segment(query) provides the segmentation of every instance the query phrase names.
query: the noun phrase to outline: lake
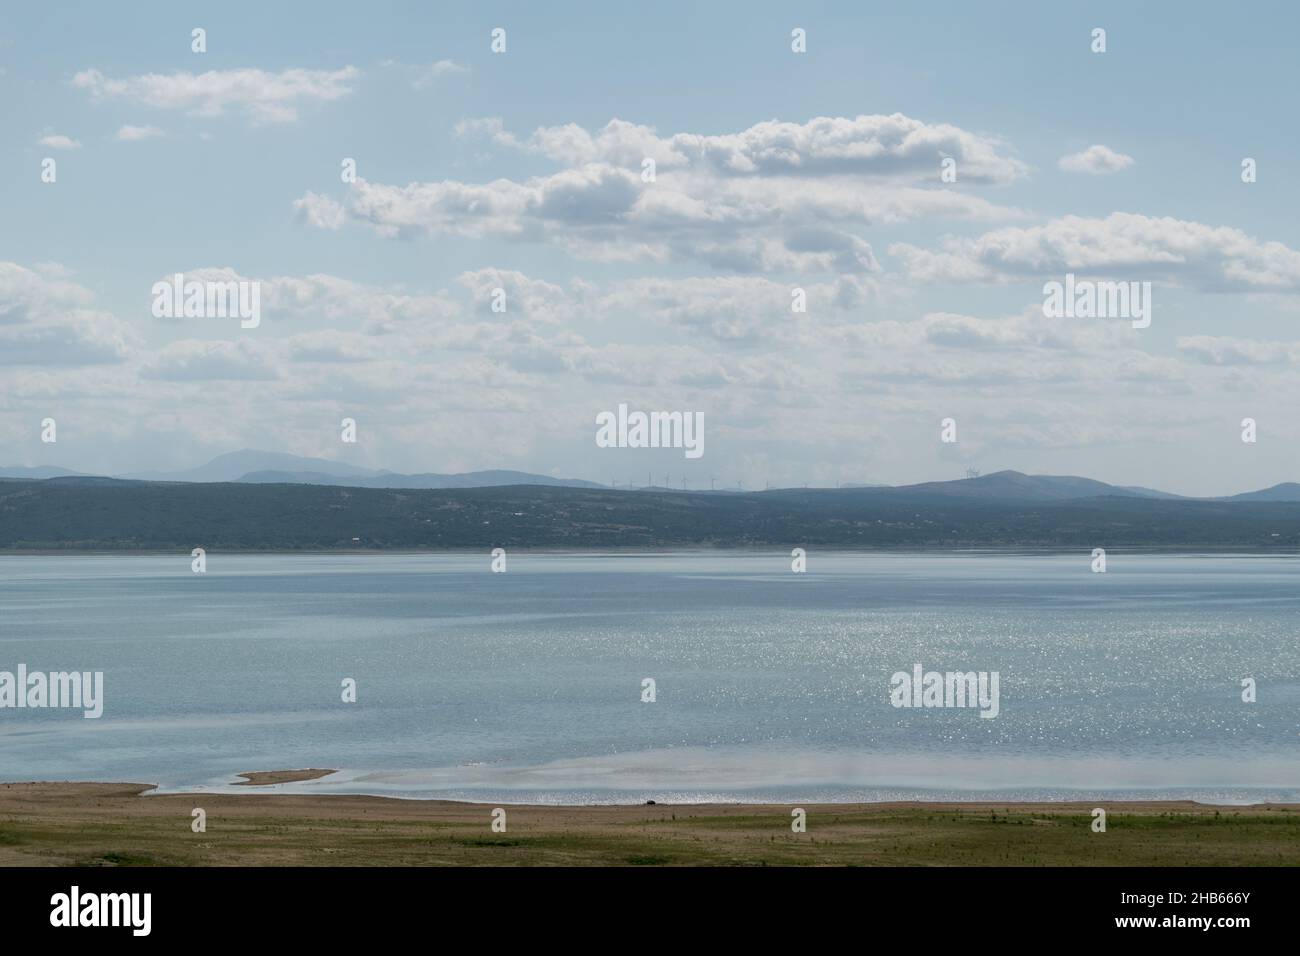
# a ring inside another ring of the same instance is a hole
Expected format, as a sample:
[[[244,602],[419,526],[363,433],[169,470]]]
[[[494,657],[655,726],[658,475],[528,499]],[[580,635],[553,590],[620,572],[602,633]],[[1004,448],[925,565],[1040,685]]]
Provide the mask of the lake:
[[[239,771],[329,766],[342,773],[283,789],[540,803],[761,800],[1194,798],[1213,802],[1300,801],[1300,559],[1274,556],[1109,555],[1106,574],[1091,573],[1091,555],[812,553],[806,574],[792,574],[786,553],[710,552],[596,555],[510,553],[506,573],[491,573],[489,555],[207,555],[207,573],[193,574],[189,555],[0,556],[0,671],[103,671],[104,711],[97,720],[70,709],[0,709],[0,779],[134,781],[175,789],[227,789]],[[995,719],[971,707],[894,707],[890,675],[923,670],[997,673],[1000,699]],[[356,681],[356,702],[342,701],[345,678]],[[1242,701],[1247,677],[1255,681],[1256,701]],[[654,702],[642,701],[644,679],[654,680]]]

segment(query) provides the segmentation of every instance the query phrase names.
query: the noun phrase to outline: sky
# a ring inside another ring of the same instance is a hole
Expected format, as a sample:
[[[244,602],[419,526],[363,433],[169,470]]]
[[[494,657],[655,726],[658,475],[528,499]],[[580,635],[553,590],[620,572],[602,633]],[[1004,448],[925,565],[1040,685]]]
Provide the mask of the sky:
[[[597,481],[710,488],[917,482],[1011,469],[1218,496],[1300,479],[1300,253],[1294,4],[1126,3],[195,3],[5,3],[0,14],[0,463],[113,474],[187,468],[241,447],[281,451],[412,473],[508,468]],[[598,446],[596,415],[618,408],[702,414],[705,452]],[[154,285],[178,272],[190,279],[257,283],[261,319],[155,316]],[[1149,327],[1120,316],[1045,316],[1044,283],[1078,279],[1152,284]],[[56,442],[42,441],[44,419],[56,420]],[[343,441],[342,419],[354,419],[356,442]]]

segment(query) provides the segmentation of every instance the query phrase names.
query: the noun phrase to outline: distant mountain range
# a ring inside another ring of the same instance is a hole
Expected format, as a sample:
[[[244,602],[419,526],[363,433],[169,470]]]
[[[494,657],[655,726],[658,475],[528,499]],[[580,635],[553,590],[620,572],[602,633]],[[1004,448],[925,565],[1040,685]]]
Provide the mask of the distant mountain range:
[[[1288,482],[1257,491],[1245,493],[1233,496],[1228,500],[1243,501],[1284,501],[1289,502],[1300,501],[1300,483]]]
[[[197,483],[238,482],[329,485],[345,485],[357,487],[423,489],[490,487],[515,484],[599,488],[599,483],[506,470],[489,470],[457,474],[423,474],[409,475],[366,468],[332,460],[298,456],[285,453],[242,450],[218,456],[200,467],[174,472],[147,471],[111,476],[124,480]],[[41,479],[93,476],[60,468],[0,467],[0,478]]]
[[[596,483],[578,479],[563,479],[517,471],[501,470],[487,470],[458,474],[444,474],[428,473],[408,475],[387,472],[359,477],[340,476],[317,472],[255,471],[240,477],[239,482],[266,484],[302,484],[399,489],[435,489],[493,487],[509,485],[533,485],[595,488],[604,487]]]
[[[242,450],[217,456],[200,467],[176,472],[140,472],[116,476],[129,479],[155,481],[214,482],[238,481],[246,474],[259,471],[309,472],[337,476],[351,476],[358,477],[380,474],[375,470],[326,459],[303,457],[285,453],[248,450]]]
[[[905,494],[930,494],[977,498],[999,498],[1032,501],[1059,500],[1117,495],[1147,498],[1178,497],[1147,489],[1119,487],[1091,479],[1069,476],[1036,476],[1008,470],[976,477],[947,481],[930,482],[889,488],[889,492]]]
[[[281,484],[337,486],[382,489],[454,489],[530,485],[595,489],[608,487],[595,482],[507,470],[487,470],[453,474],[433,473],[407,474],[371,469],[336,461],[275,452],[243,450],[220,455],[200,467],[174,472],[145,471],[113,476],[93,476],[57,467],[0,467],[0,478],[35,480],[111,477],[123,480],[155,482]],[[816,489],[854,495],[929,496],[1028,502],[1046,502],[1102,497],[1128,497],[1157,500],[1214,501],[1300,502],[1300,483],[1286,482],[1272,487],[1221,498],[1195,499],[1143,487],[1113,485],[1092,479],[1073,476],[1027,475],[1016,471],[1006,470],[976,477],[898,486],[876,485],[846,485],[836,489]],[[640,491],[674,493],[676,489],[648,486]],[[773,494],[781,489],[750,494]],[[719,490],[716,494],[738,494]]]
[[[82,476],[80,473],[57,467],[49,466],[32,467],[13,466],[9,467],[0,467],[0,478],[11,478],[27,480],[40,480],[59,477]]]
[[[1220,498],[1192,498],[1143,487],[1114,485],[1091,479],[1073,476],[1026,475],[1011,469],[976,477],[896,486],[847,486],[837,489],[819,489],[854,495],[903,496],[928,496],[1030,502],[1043,502],[1105,497],[1123,497],[1158,500],[1205,501],[1273,501],[1300,502],[1300,483],[1283,483],[1266,489]]]

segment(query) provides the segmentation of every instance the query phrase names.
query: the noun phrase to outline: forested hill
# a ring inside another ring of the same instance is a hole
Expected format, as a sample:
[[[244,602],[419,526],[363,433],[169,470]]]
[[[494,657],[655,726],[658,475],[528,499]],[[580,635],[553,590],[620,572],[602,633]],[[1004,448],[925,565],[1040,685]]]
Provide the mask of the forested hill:
[[[1156,548],[1294,551],[1300,548],[1300,502],[1163,499],[1112,495],[1049,500],[955,496],[908,489],[859,488],[727,493],[616,490],[525,485],[445,490],[387,489],[288,484],[174,483],[55,477],[40,481],[0,480],[0,550],[162,550],[166,549],[257,550],[558,548],[766,547],[917,548]]]

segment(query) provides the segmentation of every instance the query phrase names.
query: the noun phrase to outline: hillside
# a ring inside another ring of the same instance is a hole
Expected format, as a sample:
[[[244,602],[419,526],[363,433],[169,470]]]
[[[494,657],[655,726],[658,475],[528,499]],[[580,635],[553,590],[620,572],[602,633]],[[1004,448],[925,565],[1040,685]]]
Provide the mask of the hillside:
[[[1282,501],[1295,502],[1300,501],[1300,483],[1286,482],[1264,489],[1232,496],[1229,500],[1238,501]]]
[[[1120,547],[1295,550],[1300,547],[1300,503],[1169,500],[1115,496],[1027,502],[887,489],[786,490],[759,493],[649,492],[534,486],[433,490],[401,490],[309,485],[226,483],[153,483],[65,478],[42,481],[0,481],[0,549],[188,549],[198,546],[216,550],[380,549],[733,547],[956,548],[1006,547],[1091,549]]]

